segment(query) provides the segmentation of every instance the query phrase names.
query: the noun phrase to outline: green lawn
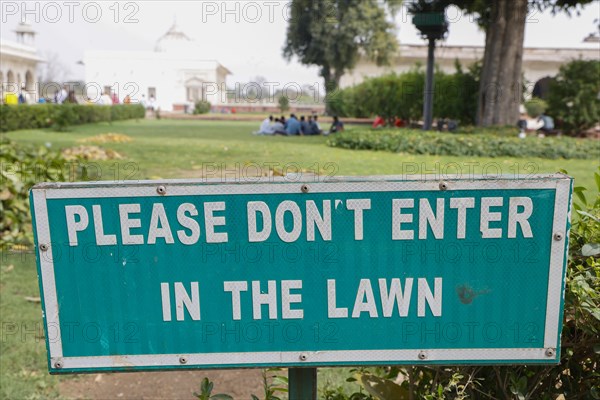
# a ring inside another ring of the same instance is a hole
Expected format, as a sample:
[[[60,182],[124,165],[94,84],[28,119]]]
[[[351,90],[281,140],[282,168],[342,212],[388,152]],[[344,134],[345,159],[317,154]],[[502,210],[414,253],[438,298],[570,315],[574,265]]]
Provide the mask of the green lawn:
[[[56,132],[48,130],[19,131],[8,133],[8,137],[23,143],[42,145],[49,142],[54,149],[78,145],[77,140],[104,133],[123,133],[135,139],[129,143],[112,143],[103,145],[124,155],[126,159],[96,164],[101,167],[102,179],[140,179],[201,177],[203,170],[210,171],[213,165],[224,164],[228,170],[240,169],[248,163],[256,163],[266,171],[270,162],[280,169],[287,165],[287,172],[293,172],[296,164],[308,171],[318,169],[323,173],[342,175],[400,174],[433,171],[455,173],[457,164],[466,176],[472,167],[474,172],[494,175],[499,171],[505,174],[547,173],[565,169],[576,179],[576,185],[593,187],[594,162],[589,160],[570,160],[476,158],[441,156],[429,156],[366,151],[352,151],[325,146],[326,137],[274,137],[254,136],[249,133],[258,128],[258,124],[249,122],[211,121],[179,121],[162,119],[120,122],[110,125],[106,123],[74,127],[71,132]],[[246,170],[251,173],[257,170],[256,164],[252,164]]]
[[[39,296],[35,258],[34,253],[10,254],[1,253],[0,286],[1,336],[0,347],[0,399],[38,399],[53,398],[58,395],[56,385],[58,378],[48,374],[46,349],[42,322],[41,307],[39,303],[26,300],[25,297],[35,298]]]
[[[112,143],[101,145],[124,155],[124,159],[96,163],[103,179],[141,179],[201,177],[207,169],[222,163],[229,172],[228,176],[234,176],[247,165],[254,165],[246,171],[252,173],[257,165],[266,170],[271,164],[279,171],[295,172],[295,165],[306,171],[340,175],[404,174],[410,172],[442,171],[454,173],[458,164],[466,175],[468,165],[474,166],[474,173],[496,174],[499,169],[505,174],[526,173],[549,173],[564,169],[574,176],[578,186],[595,187],[592,176],[599,163],[588,160],[503,159],[427,156],[366,151],[354,151],[327,147],[325,137],[268,137],[254,136],[249,133],[258,128],[258,123],[222,121],[176,121],[163,119],[77,126],[68,132],[56,132],[48,130],[37,130],[10,132],[7,137],[24,144],[49,145],[55,149],[79,145],[78,140],[104,133],[122,133],[134,138],[131,143]],[[3,254],[0,275],[0,310],[2,314],[2,339],[0,343],[0,398],[15,399],[55,397],[58,378],[49,376],[46,367],[45,343],[41,338],[41,309],[39,304],[24,298],[39,296],[34,258],[31,254],[25,256]],[[342,383],[347,374],[325,368],[320,374],[322,385],[329,381],[333,386]]]

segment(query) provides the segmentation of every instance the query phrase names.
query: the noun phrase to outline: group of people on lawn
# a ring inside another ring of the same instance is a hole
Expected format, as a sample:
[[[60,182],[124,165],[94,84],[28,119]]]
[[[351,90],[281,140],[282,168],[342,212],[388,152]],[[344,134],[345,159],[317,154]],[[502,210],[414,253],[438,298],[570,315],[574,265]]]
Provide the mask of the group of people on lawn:
[[[295,114],[291,114],[287,120],[283,115],[279,118],[275,118],[271,115],[262,121],[259,131],[253,133],[259,135],[283,135],[287,136],[300,135],[326,135],[332,133],[339,132],[344,130],[344,126],[337,116],[334,117],[332,125],[329,131],[324,132],[320,126],[317,115],[312,115],[307,117],[301,116],[299,120]]]

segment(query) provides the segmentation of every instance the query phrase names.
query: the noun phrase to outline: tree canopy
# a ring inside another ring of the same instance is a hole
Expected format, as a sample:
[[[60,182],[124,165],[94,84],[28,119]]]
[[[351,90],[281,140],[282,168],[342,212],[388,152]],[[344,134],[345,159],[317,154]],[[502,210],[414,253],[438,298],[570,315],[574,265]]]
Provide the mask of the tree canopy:
[[[330,95],[338,88],[341,77],[355,66],[361,56],[374,60],[378,65],[387,64],[397,48],[394,24],[388,18],[400,4],[400,0],[388,0],[383,4],[377,0],[292,0],[291,13],[283,55],[289,60],[295,55],[301,63],[307,65],[317,65],[320,69],[320,74],[324,80],[326,94]],[[325,100],[331,100],[329,96]]]
[[[327,105],[336,98],[332,95],[338,88],[343,75],[355,67],[361,56],[375,61],[379,65],[387,64],[398,49],[394,24],[389,17],[403,4],[400,0],[292,0],[290,18],[283,54],[289,60],[295,55],[302,64],[319,66],[320,76],[324,79]],[[532,10],[573,13],[578,13],[584,5],[591,3],[595,0],[418,0],[409,5],[410,12],[429,12],[442,11],[447,7],[453,5],[474,16],[486,34],[485,52],[481,71],[477,118],[478,125],[511,125],[517,122],[519,108],[523,95],[522,68],[525,27],[528,15]]]
[[[415,7],[444,9],[451,5],[457,6],[465,12],[476,16],[478,24],[486,31],[486,44],[480,80],[480,88],[477,117],[478,124],[483,126],[498,125],[511,125],[517,122],[519,106],[523,97],[522,67],[524,48],[524,34],[528,15],[532,10],[543,11],[550,9],[553,13],[564,12],[569,14],[579,12],[583,6],[595,0],[418,0]]]

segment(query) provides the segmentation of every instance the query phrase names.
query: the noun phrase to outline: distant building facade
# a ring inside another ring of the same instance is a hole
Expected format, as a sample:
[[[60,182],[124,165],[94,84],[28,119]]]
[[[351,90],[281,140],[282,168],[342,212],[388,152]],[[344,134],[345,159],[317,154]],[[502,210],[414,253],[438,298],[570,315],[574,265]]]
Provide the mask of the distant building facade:
[[[214,106],[226,103],[224,94],[226,77],[232,73],[217,61],[202,59],[203,53],[195,42],[173,24],[169,31],[158,40],[153,51],[86,51],[84,57],[86,87],[88,98],[92,101],[107,91],[116,93],[121,102],[128,94],[133,101],[153,102],[155,107],[165,111],[181,111],[199,100],[206,99]]]
[[[8,41],[0,38],[0,99],[4,99],[5,93],[19,93],[23,87],[28,94],[29,99],[38,99],[38,86],[36,83],[37,70],[38,64],[44,60],[38,56],[35,44],[35,32],[29,23],[24,22],[20,22],[15,30],[16,36],[16,41]]]
[[[600,59],[599,49],[536,48],[525,48],[523,58],[523,72],[530,93],[536,83],[545,77],[554,76],[558,73],[560,67],[575,59],[594,60]],[[361,60],[353,70],[342,77],[339,85],[343,88],[361,83],[365,78],[377,76],[392,72],[399,73],[406,72],[414,68],[418,62],[425,67],[427,58],[427,45],[401,45],[398,54],[389,66],[378,66],[374,63],[367,60]],[[436,65],[443,71],[447,73],[455,72],[455,64],[457,59],[464,69],[478,61],[483,59],[484,53],[484,46],[460,46],[440,45],[436,50]]]

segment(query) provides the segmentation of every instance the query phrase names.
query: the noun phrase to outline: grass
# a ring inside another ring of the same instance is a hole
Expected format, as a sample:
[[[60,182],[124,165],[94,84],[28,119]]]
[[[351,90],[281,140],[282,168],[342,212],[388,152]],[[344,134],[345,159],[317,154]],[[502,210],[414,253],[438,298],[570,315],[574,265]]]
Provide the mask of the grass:
[[[35,257],[33,253],[11,254],[3,253],[0,270],[0,307],[2,318],[0,349],[0,399],[37,399],[54,398],[58,396],[57,387],[58,378],[48,374],[46,360],[47,359],[41,315],[41,308],[39,303],[28,301],[24,297],[39,297],[39,290],[36,275]]]
[[[477,157],[434,156],[402,154],[389,154],[384,152],[352,151],[325,146],[326,137],[270,137],[254,136],[249,133],[258,128],[257,123],[221,121],[179,121],[162,119],[158,120],[131,121],[108,124],[97,124],[75,127],[69,132],[56,132],[48,130],[19,131],[8,133],[8,137],[22,143],[41,145],[48,143],[55,149],[78,145],[77,140],[108,132],[121,133],[131,136],[134,140],[129,143],[113,143],[104,145],[126,156],[125,160],[96,163],[102,174],[101,179],[116,179],[183,178],[200,177],[215,165],[222,165],[231,170],[252,163],[268,169],[267,163],[273,163],[280,168],[288,165],[288,172],[293,172],[296,164],[308,171],[319,170],[323,173],[342,175],[371,175],[437,172],[455,173],[457,164],[464,174],[468,174],[471,162],[473,173],[486,173],[492,175],[498,171],[507,174],[551,173],[565,168],[575,178],[577,185],[593,187],[594,162],[587,160],[560,160]],[[257,170],[253,166],[248,172]]]
[[[179,121],[162,119],[79,126],[68,132],[37,130],[9,132],[8,137],[23,144],[46,145],[59,149],[79,145],[78,140],[109,132],[125,134],[133,138],[131,143],[112,143],[101,145],[123,154],[125,159],[94,163],[101,175],[101,179],[120,179],[191,178],[206,175],[207,169],[217,165],[224,167],[230,176],[251,163],[268,169],[265,163],[270,163],[280,170],[288,166],[288,172],[295,172],[295,165],[304,170],[339,175],[368,175],[417,173],[443,171],[453,173],[457,164],[466,174],[468,165],[474,166],[473,172],[494,174],[499,170],[506,174],[525,173],[552,173],[564,168],[574,177],[576,186],[595,187],[592,175],[599,162],[584,160],[507,159],[433,156],[428,156],[368,151],[354,151],[325,146],[326,137],[266,137],[254,136],[249,133],[258,128],[257,123],[224,121]],[[0,276],[0,310],[2,314],[2,339],[0,343],[0,399],[50,398],[58,396],[57,383],[61,378],[51,376],[47,373],[45,343],[31,329],[41,336],[41,310],[39,304],[25,300],[26,296],[39,297],[34,259],[31,254],[24,256],[3,254]],[[357,387],[343,381],[348,375],[348,369],[323,369],[319,371],[320,385]]]

